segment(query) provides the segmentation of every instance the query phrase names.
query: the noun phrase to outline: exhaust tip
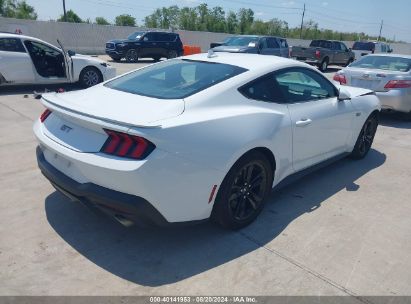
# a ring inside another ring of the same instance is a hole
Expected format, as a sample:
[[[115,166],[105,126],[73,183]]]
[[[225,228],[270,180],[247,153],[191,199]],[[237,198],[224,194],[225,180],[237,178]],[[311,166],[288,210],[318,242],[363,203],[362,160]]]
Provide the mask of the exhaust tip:
[[[114,214],[114,218],[121,224],[126,227],[130,227],[134,225],[135,223],[132,221],[121,215],[116,214],[115,216]]]

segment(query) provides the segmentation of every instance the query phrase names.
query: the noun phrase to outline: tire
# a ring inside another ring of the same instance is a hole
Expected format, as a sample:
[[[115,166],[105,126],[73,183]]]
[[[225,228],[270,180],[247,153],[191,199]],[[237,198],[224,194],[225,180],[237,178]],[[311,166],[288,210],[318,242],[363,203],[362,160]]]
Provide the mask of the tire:
[[[215,201],[211,218],[221,226],[228,229],[239,229],[245,227],[255,220],[263,208],[265,202],[271,191],[273,179],[273,169],[269,161],[265,155],[257,151],[252,151],[241,158],[236,162],[227,174],[223,181],[219,190]]]
[[[319,69],[321,72],[325,72],[327,70],[329,62],[328,58],[326,58],[328,57],[324,58],[319,67]]]
[[[174,50],[170,50],[168,53],[167,58],[170,59],[178,57],[178,55],[176,51]]]
[[[363,126],[358,137],[355,145],[353,150],[349,156],[353,159],[363,159],[368,153],[372,145],[375,134],[377,130],[379,119],[378,114],[374,113],[368,117]]]
[[[129,50],[128,50],[125,57],[127,62],[130,63],[134,63],[138,62],[138,51],[135,49],[131,49]]]
[[[82,86],[86,88],[90,87],[102,82],[103,81],[103,77],[101,73],[97,68],[93,67],[87,67],[82,70],[80,74],[79,81]]]

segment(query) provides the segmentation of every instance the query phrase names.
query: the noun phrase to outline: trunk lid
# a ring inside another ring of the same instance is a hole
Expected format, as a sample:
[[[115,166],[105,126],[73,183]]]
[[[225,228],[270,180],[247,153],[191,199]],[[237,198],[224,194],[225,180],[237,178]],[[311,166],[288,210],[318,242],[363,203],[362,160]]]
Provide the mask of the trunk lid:
[[[79,152],[99,152],[107,137],[104,128],[127,133],[130,127],[161,127],[161,120],[178,116],[184,112],[184,100],[162,100],[118,91],[98,85],[89,89],[75,92],[43,94],[42,103],[53,112],[44,122],[43,132],[49,138],[66,147]]]
[[[347,80],[347,85],[355,87],[363,88],[375,91],[387,91],[384,87],[389,81],[397,78],[399,76],[407,74],[396,71],[391,71],[385,70],[373,69],[353,68],[351,67],[343,71]]]

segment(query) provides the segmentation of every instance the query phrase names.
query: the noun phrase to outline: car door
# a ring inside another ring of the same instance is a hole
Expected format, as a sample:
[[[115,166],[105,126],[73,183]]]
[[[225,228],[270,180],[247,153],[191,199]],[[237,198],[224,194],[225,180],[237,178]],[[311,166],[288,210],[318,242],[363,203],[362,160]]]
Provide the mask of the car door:
[[[0,38],[0,73],[4,78],[7,82],[14,83],[34,83],[35,81],[34,67],[30,57],[23,45],[21,39],[17,38],[10,38]]]
[[[142,47],[139,54],[139,57],[150,57],[158,55],[161,55],[161,47],[159,46],[158,37],[159,34],[154,32],[148,32],[150,33],[146,33],[142,39],[143,41]]]
[[[349,63],[347,62],[351,59],[350,56],[351,58],[351,53],[350,51],[344,43],[338,43],[340,44],[342,60],[341,64],[342,63]]]
[[[352,104],[349,100],[341,101],[338,100],[338,91],[334,85],[327,79],[319,73],[308,68],[288,68],[274,73],[275,80],[283,94],[284,98],[284,102],[288,104],[291,119],[293,134],[293,166],[295,171],[299,171],[337,155],[346,151],[351,133],[351,127],[354,117]]]
[[[268,37],[266,38],[262,38],[266,40],[267,47],[266,48],[262,50],[261,54],[268,55],[272,55],[281,56],[280,47],[280,46],[276,38],[272,37]]]
[[[36,40],[24,39],[24,44],[31,59],[32,63],[34,67],[34,73],[36,82],[41,83],[64,83],[68,81],[65,58],[63,51],[51,45]]]
[[[342,52],[341,46],[340,43],[336,42],[332,42],[332,48],[333,58],[332,63],[335,63],[340,64],[344,62],[344,55]]]

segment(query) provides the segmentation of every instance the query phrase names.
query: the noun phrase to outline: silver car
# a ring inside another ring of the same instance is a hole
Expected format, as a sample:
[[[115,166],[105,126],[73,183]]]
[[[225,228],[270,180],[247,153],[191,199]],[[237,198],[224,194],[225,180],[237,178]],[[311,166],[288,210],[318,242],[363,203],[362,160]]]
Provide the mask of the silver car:
[[[375,91],[381,102],[382,109],[399,111],[400,112],[411,113],[411,56],[407,55],[387,54],[375,54],[365,56],[349,65],[349,66],[336,73],[333,79],[343,85],[347,85],[357,87],[369,89]]]

